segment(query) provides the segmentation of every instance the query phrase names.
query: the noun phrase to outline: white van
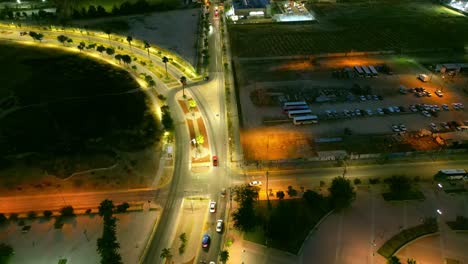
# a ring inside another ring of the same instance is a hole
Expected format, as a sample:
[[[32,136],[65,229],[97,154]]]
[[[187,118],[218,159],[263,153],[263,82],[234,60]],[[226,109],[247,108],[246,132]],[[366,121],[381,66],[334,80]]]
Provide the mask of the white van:
[[[429,80],[429,76],[425,74],[419,74],[418,78],[423,82],[428,82]]]

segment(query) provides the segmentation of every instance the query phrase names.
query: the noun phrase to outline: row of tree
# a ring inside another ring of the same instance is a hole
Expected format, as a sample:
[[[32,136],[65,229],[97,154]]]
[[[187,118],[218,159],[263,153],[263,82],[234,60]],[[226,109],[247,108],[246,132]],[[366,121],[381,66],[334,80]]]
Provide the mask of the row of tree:
[[[74,9],[73,8],[72,17],[76,19],[83,18],[92,18],[109,16],[114,15],[125,15],[141,13],[145,13],[155,11],[163,11],[177,8],[179,4],[177,1],[159,1],[155,3],[150,4],[145,0],[139,0],[133,3],[127,1],[121,4],[120,6],[114,5],[110,12],[101,6],[100,5],[96,6],[92,5],[88,6],[88,8]]]
[[[110,263],[117,264],[123,263],[120,255],[118,251],[120,246],[117,240],[116,233],[116,219],[113,215],[115,206],[111,200],[107,200],[102,201],[99,207],[99,214],[103,219],[104,228],[103,229],[102,237],[97,240],[97,250],[101,257],[101,263],[106,264]]]

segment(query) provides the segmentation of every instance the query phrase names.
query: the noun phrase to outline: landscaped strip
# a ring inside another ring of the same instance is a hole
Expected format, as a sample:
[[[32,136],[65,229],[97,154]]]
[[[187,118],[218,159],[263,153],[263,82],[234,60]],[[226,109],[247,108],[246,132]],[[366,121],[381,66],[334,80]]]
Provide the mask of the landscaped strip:
[[[408,243],[420,237],[428,234],[432,234],[438,232],[438,227],[437,222],[435,218],[426,218],[423,224],[419,225],[403,230],[397,234],[387,241],[385,243],[382,247],[379,248],[378,253],[387,259],[393,256],[393,254]]]

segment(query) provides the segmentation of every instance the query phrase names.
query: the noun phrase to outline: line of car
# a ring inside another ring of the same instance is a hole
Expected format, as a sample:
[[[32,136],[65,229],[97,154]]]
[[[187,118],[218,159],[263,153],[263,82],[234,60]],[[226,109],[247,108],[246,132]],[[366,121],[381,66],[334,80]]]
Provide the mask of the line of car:
[[[403,112],[407,112],[404,106],[389,106],[384,108],[378,108],[373,111],[372,109],[365,109],[367,110],[357,109],[352,110],[344,109],[341,114],[334,110],[326,110],[325,113],[328,118],[333,118],[346,117],[344,118],[353,117],[357,117],[365,115],[370,116],[377,115],[394,114]],[[431,117],[434,112],[438,112],[442,110],[446,111],[450,111],[449,105],[443,104],[440,106],[436,104],[432,105],[426,104],[418,104],[414,105],[410,105],[408,109],[412,112],[416,112],[421,111],[422,114],[427,117]],[[465,106],[461,103],[452,103],[453,110],[463,110]]]

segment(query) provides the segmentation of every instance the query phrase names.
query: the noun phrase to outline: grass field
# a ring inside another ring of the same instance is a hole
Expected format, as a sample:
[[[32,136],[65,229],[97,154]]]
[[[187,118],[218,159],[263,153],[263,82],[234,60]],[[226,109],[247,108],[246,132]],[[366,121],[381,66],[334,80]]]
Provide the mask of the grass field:
[[[311,230],[331,209],[327,200],[325,199],[312,206],[307,203],[304,199],[291,199],[282,201],[276,200],[271,200],[272,208],[270,214],[269,211],[267,201],[259,201],[255,208],[256,212],[259,216],[261,223],[253,232],[245,232],[244,239],[260,244],[265,245],[266,239],[264,225],[269,224],[271,229],[278,230],[276,236],[283,238],[277,239],[271,238],[268,246],[287,251],[296,254],[307,236]],[[266,217],[269,213],[270,217]]]
[[[256,57],[317,54],[322,53],[360,51],[397,50],[428,48],[446,48],[463,49],[464,46],[468,46],[468,18],[442,6],[426,2],[405,2],[399,1],[383,2],[374,3],[341,3],[337,4],[325,3],[314,4],[308,7],[317,14],[318,23],[310,24],[266,24],[230,25],[230,31],[231,41],[234,54],[240,57]]]
[[[116,150],[125,151],[137,151],[153,144],[158,136],[157,124],[148,109],[145,95],[140,91],[137,83],[123,70],[90,59],[80,55],[67,53],[54,49],[42,49],[25,46],[0,45],[0,69],[2,73],[0,77],[1,86],[0,91],[0,159],[0,168],[19,161],[23,157],[26,165],[39,167],[58,176],[67,176],[71,172],[113,164]]]
[[[78,10],[82,8],[82,7],[87,8],[91,5],[98,6],[102,6],[107,12],[111,12],[114,5],[118,7],[120,7],[122,3],[127,2],[132,3],[132,4],[137,2],[139,0],[81,0],[77,2],[77,4]],[[174,2],[174,0],[145,0],[151,5],[160,5],[161,3],[168,2]]]

